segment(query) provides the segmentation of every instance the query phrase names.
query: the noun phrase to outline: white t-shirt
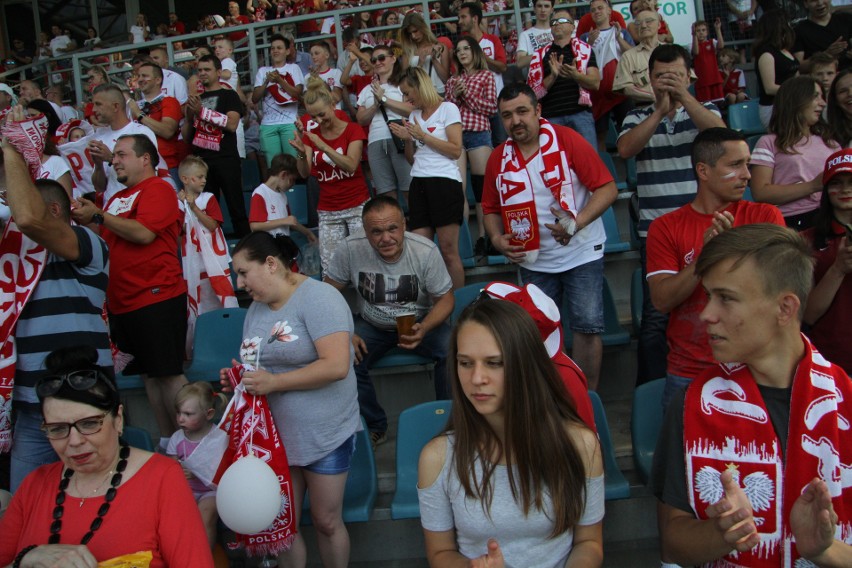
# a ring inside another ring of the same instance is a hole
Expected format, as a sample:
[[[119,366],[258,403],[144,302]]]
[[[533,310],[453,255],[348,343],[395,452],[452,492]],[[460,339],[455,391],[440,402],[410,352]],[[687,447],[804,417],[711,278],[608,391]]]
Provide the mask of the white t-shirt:
[[[130,33],[132,36],[132,44],[142,43],[145,41],[144,36],[145,32],[150,33],[150,29],[147,25],[143,28],[142,26],[133,25],[130,29]]]
[[[279,192],[263,183],[255,189],[252,195],[250,205],[250,222],[265,222],[289,217],[290,213],[286,192]],[[290,226],[282,226],[266,231],[274,236],[281,235],[290,235]]]
[[[272,125],[293,124],[298,116],[298,102],[283,104],[278,104],[272,96],[267,92],[262,100],[262,110],[263,114],[262,125]],[[267,73],[277,70],[282,77],[288,74],[292,77],[294,85],[304,87],[304,76],[298,65],[289,63],[277,68],[269,66],[261,67],[258,71],[255,78],[254,87],[259,87],[264,85]]]
[[[461,182],[462,178],[456,160],[447,157],[421,142],[415,140],[416,150],[410,177],[446,177]],[[454,103],[442,102],[434,113],[427,119],[422,118],[422,111],[418,109],[414,110],[409,118],[411,122],[418,124],[422,130],[430,135],[442,140],[448,140],[446,129],[449,125],[462,123],[459,109]]]
[[[440,95],[443,96],[445,91],[445,83],[443,82],[438,74],[431,55],[427,56],[422,68],[428,73],[433,84]],[[410,59],[409,66],[413,68],[420,64],[420,55],[413,55]]]
[[[235,62],[232,58],[228,57],[221,60],[222,69],[230,71],[231,75],[230,78],[225,81],[232,89],[237,90],[239,89],[239,79],[237,70],[237,66]]]
[[[53,57],[57,57],[66,55],[66,52],[60,52],[59,49],[63,49],[67,48],[72,41],[68,36],[64,35],[60,35],[51,39],[49,44],[51,52]]]
[[[391,133],[379,108],[377,109],[370,124],[368,135],[368,144],[374,142],[392,138]],[[371,88],[364,88],[359,95],[357,101],[357,107],[373,107],[376,103],[373,93]],[[399,87],[386,83],[381,85],[388,100],[403,101],[403,96]],[[396,113],[386,106],[385,110],[389,120],[400,119],[404,119],[405,117]]]
[[[185,105],[188,100],[187,82],[181,75],[173,71],[163,68],[163,82],[161,92],[165,95],[177,99],[181,106]]]
[[[124,127],[119,130],[113,130],[109,127],[103,127],[96,129],[94,136],[98,140],[102,142],[112,151],[118,138],[125,135],[138,134],[143,134],[149,138],[157,148],[157,140],[156,136],[150,128],[133,121],[131,121]],[[104,203],[108,203],[111,198],[119,191],[127,187],[118,181],[114,168],[109,164],[104,165],[107,176],[107,185],[104,195]],[[158,153],[159,160],[157,168],[166,168],[165,160]]]
[[[491,59],[495,59],[495,55],[496,51],[493,40],[487,35],[483,35],[479,42],[479,44],[484,54]],[[495,79],[496,91],[499,95],[504,85],[502,75],[503,74],[492,71]]]
[[[70,168],[67,162],[61,156],[50,155],[41,165],[41,169],[39,173],[39,179],[57,180],[63,175],[70,172]]]
[[[552,43],[553,39],[550,27],[543,29],[532,27],[521,32],[518,42],[517,51],[519,52],[523,51],[528,55],[532,54],[537,50]]]
[[[339,68],[330,67],[328,71],[318,74],[319,78],[326,82],[326,83],[332,91],[336,88],[344,89],[341,80],[342,72]],[[337,103],[336,108],[338,109],[342,109],[342,101]]]
[[[73,107],[68,105],[60,106],[60,111],[59,116],[60,120],[64,123],[69,122],[78,118],[79,118],[78,112]]]

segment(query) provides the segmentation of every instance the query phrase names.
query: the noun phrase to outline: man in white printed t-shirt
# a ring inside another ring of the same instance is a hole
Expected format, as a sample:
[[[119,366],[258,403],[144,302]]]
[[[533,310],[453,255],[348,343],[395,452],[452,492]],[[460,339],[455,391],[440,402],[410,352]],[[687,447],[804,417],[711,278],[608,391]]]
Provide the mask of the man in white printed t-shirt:
[[[517,50],[516,63],[522,69],[528,66],[535,51],[550,44],[553,40],[550,22],[553,11],[553,0],[536,0],[534,5],[535,19],[535,25],[532,27],[521,32],[519,37]]]
[[[117,86],[110,84],[97,86],[93,95],[93,111],[99,124],[106,124],[107,126],[96,129],[93,140],[89,142],[88,151],[94,162],[93,167],[92,182],[96,191],[102,192],[105,204],[119,191],[126,187],[118,181],[116,172],[112,166],[113,149],[118,138],[125,135],[136,134],[144,134],[157,148],[157,138],[153,131],[148,127],[128,119],[124,95]],[[158,164],[164,166],[166,162],[158,153]],[[171,177],[166,180],[171,183]]]
[[[262,121],[260,127],[260,145],[269,165],[274,156],[284,153],[296,156],[296,151],[289,142],[293,137],[295,130],[295,122],[298,117],[298,107],[303,93],[304,77],[298,65],[286,62],[291,48],[291,42],[280,34],[273,34],[270,39],[270,57],[272,65],[259,68],[256,75],[251,100],[255,103],[262,102]]]

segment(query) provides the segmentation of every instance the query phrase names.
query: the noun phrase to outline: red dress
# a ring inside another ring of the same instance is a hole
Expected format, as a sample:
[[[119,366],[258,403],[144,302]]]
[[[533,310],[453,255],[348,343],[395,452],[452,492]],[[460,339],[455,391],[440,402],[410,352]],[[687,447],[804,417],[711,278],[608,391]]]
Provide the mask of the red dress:
[[[696,97],[699,102],[708,102],[724,98],[723,85],[723,79],[718,67],[716,56],[715,40],[709,39],[699,43],[697,53],[694,57],[693,64],[697,79],[695,86]]]

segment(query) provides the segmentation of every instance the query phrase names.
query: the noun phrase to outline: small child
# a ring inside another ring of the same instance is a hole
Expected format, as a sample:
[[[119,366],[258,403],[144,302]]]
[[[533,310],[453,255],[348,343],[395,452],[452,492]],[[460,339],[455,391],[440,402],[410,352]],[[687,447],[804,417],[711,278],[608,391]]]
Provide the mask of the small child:
[[[228,444],[228,435],[222,430],[214,426],[211,421],[215,414],[215,402],[220,399],[223,408],[227,401],[223,393],[215,394],[210,384],[206,382],[195,382],[184,385],[178,392],[175,401],[176,420],[180,429],[175,432],[169,440],[166,453],[180,462],[197,503],[207,534],[211,548],[215,545],[218,515],[216,508],[216,488],[212,481]]]
[[[221,61],[222,69],[220,76],[220,80],[227,83],[235,91],[239,90],[239,80],[237,72],[237,65],[233,58],[234,46],[232,41],[229,38],[225,37],[216,40],[214,44],[214,50],[215,56]]]
[[[727,105],[745,101],[749,98],[746,91],[746,80],[744,72],[734,65],[740,61],[739,53],[735,50],[728,48],[720,49],[718,56],[719,66],[724,81],[723,86],[723,94]]]
[[[274,157],[269,168],[269,178],[254,190],[250,204],[249,223],[252,231],[265,231],[275,236],[281,234],[289,236],[291,227],[300,232],[311,242],[318,240],[311,231],[299,223],[295,216],[290,213],[286,192],[293,187],[295,180],[299,177],[296,159],[291,155],[282,153]]]
[[[709,39],[709,27],[706,21],[700,20],[695,22],[692,27],[693,40],[692,44],[693,66],[697,79],[695,86],[696,99],[701,102],[708,102],[724,99],[723,86],[723,79],[717,61],[717,49],[724,49],[724,41],[722,35],[722,24],[720,18],[716,18],[714,25],[717,39]]]
[[[330,67],[329,62],[331,55],[331,49],[325,41],[317,41],[312,44],[310,48],[310,55],[312,63],[311,74],[315,74],[327,84],[332,92],[332,97],[336,104],[337,110],[342,108],[341,102],[343,93],[341,80],[342,72],[340,69]]]
[[[223,214],[216,198],[212,193],[202,191],[206,184],[208,165],[199,157],[190,155],[180,163],[178,173],[185,188],[178,193],[181,208],[185,214],[181,246],[184,277],[187,282],[187,288],[189,313],[187,335],[187,356],[191,358],[195,321],[198,315],[213,310],[238,306],[230,277],[230,257],[226,240],[222,230]]]
[[[823,96],[827,99],[833,82],[837,74],[838,68],[838,59],[834,56],[826,52],[815,52],[800,69],[801,74],[809,75],[818,81],[822,87],[823,91]]]

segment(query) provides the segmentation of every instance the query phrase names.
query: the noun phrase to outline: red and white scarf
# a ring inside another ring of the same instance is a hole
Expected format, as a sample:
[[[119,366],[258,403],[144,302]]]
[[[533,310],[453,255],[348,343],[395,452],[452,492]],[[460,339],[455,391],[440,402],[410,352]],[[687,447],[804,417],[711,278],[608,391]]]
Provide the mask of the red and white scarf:
[[[540,119],[539,151],[526,161],[510,137],[503,146],[500,169],[496,182],[501,204],[505,234],[513,234],[510,244],[522,247],[527,254],[525,263],[534,263],[540,247],[540,232],[535,200],[534,188],[547,188],[562,209],[576,217],[579,208],[575,200],[574,187],[567,157],[560,143],[553,125],[544,119]]]
[[[202,225],[191,208],[184,206],[184,232],[182,240],[182,254],[183,273],[187,283],[188,301],[186,350],[187,356],[191,359],[196,319],[201,314],[216,309],[238,307],[230,275],[228,246],[221,227],[212,232]],[[207,281],[219,300],[218,305],[206,305],[202,300],[202,285]],[[212,193],[202,193],[196,200],[197,208],[204,210],[212,197]]]
[[[38,283],[48,258],[46,249],[23,234],[17,227],[14,220],[10,220],[5,229],[0,246],[0,453],[10,451],[12,442],[11,407],[17,356],[14,334],[17,320]]]
[[[548,49],[554,44],[550,44],[534,51],[530,62],[527,83],[533,90],[539,99],[543,97],[547,94],[547,90],[544,86],[544,66],[550,64],[545,60]],[[571,43],[571,47],[574,54],[574,65],[582,75],[586,73],[592,49],[588,44],[577,38],[572,38]],[[588,90],[578,84],[579,90],[579,99],[578,104],[584,106],[592,107],[591,96]]]
[[[202,107],[194,121],[195,136],[191,144],[200,148],[217,151],[220,149],[222,139],[224,138],[224,129],[227,124],[228,119],[227,115],[216,111],[206,107]]]
[[[725,495],[719,478],[724,469],[735,469],[735,478],[751,502],[760,543],[750,551],[730,554],[705,566],[725,568],[743,566],[762,568],[797,565],[798,554],[789,524],[791,507],[808,483],[817,476],[825,481],[832,496],[832,505],[839,519],[834,538],[852,545],[852,385],[843,370],[825,360],[803,335],[805,354],[799,364],[793,381],[786,456],[782,455],[781,447],[757,384],[746,366],[736,363],[718,365],[691,383],[686,395],[684,410],[684,434],[686,469],[690,502],[699,519],[707,519],[706,509]]]
[[[297,532],[293,502],[293,491],[286,451],[277,431],[266,396],[255,396],[247,394],[241,382],[242,371],[254,369],[251,365],[237,365],[229,370],[228,377],[234,390],[234,394],[218,427],[229,433],[229,444],[213,482],[217,484],[227,468],[240,458],[251,454],[266,462],[278,477],[280,483],[282,505],[277,517],[266,531],[251,535],[237,534],[237,539],[232,548],[243,546],[248,556],[274,555],[289,549]]]

